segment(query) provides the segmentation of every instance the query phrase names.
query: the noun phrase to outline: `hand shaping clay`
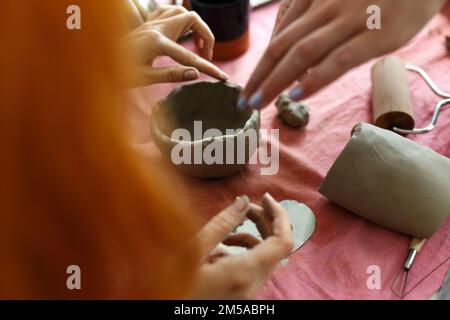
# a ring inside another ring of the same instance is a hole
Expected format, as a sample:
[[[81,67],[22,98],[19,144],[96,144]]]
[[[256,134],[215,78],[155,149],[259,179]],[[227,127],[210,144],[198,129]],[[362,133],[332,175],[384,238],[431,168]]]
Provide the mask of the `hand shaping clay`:
[[[163,155],[174,165],[185,173],[196,177],[209,178],[217,178],[229,176],[243,169],[250,158],[257,149],[259,140],[260,118],[259,111],[253,111],[243,112],[236,108],[237,101],[242,87],[228,83],[220,82],[198,82],[179,87],[170,93],[168,97],[156,104],[152,111],[151,124],[151,130],[153,138]]]
[[[296,102],[291,100],[286,93],[281,94],[276,101],[276,106],[278,110],[278,116],[285,124],[294,128],[298,128],[303,127],[307,125],[309,121],[309,109],[307,105],[302,103]]]
[[[450,160],[428,148],[422,146],[393,132],[368,124],[358,124],[354,129],[352,137],[329,171],[320,188],[320,193],[330,200],[346,209],[371,221],[394,230],[422,239],[429,238],[441,225],[450,213]]]
[[[285,200],[280,202],[281,206],[286,209],[291,221],[293,241],[293,246],[292,253],[296,251],[311,237],[315,230],[316,224],[316,219],[314,214],[310,208],[306,205],[293,200]],[[246,220],[243,225],[237,228],[235,233],[248,233],[262,240],[262,237],[255,224],[251,220]],[[232,246],[226,246],[221,244],[221,248],[232,254],[241,254],[246,252],[247,248]]]

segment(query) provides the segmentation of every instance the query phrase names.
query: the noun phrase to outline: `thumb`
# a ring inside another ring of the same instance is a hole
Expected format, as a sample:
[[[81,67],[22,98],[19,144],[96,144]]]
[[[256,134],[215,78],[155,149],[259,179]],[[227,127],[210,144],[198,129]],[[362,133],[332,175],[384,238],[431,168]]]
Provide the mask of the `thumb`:
[[[237,197],[233,204],[222,211],[208,222],[204,228],[199,232],[198,237],[200,243],[201,253],[204,260],[216,246],[223,241],[243,222],[250,207],[250,203],[247,196],[243,196],[241,197]]]
[[[166,67],[154,68],[149,67],[145,68],[142,81],[147,85],[155,84],[160,83],[177,82],[190,81],[198,79],[200,75],[198,70],[196,68],[183,66],[170,66]]]

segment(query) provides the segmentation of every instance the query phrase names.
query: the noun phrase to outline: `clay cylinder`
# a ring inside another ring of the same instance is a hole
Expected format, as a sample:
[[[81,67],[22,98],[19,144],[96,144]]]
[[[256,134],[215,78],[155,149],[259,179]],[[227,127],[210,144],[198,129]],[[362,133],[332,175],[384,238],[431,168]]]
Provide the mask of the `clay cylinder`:
[[[450,198],[448,194],[450,187],[450,159],[399,135],[393,132],[367,124],[360,124],[355,127],[352,137],[329,171],[320,188],[320,193],[338,205],[366,219],[391,229],[422,239],[429,238],[442,224],[450,213]]]
[[[412,105],[408,83],[406,66],[404,62],[397,57],[391,56],[382,59],[375,64],[372,69],[372,97],[374,124],[379,127],[386,129],[391,130],[395,127],[409,130],[413,129],[415,125],[413,116]]]

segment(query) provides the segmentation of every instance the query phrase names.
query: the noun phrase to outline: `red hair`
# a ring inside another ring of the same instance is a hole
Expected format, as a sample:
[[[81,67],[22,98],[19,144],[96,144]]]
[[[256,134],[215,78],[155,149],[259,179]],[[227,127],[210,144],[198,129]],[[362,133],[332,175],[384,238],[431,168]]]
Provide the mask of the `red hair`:
[[[121,1],[101,0],[77,0],[76,4],[81,8],[81,30],[68,30],[66,26],[67,7],[75,1],[40,0],[36,1],[0,1],[0,100],[0,275],[0,298],[179,298],[186,294],[198,262],[197,251],[182,246],[193,234],[195,226],[165,194],[162,177],[132,151],[121,107],[124,99],[119,89],[125,77],[124,58],[118,47],[119,37],[124,34]],[[78,265],[81,269],[81,290],[69,290],[66,286],[66,270],[69,265]]]

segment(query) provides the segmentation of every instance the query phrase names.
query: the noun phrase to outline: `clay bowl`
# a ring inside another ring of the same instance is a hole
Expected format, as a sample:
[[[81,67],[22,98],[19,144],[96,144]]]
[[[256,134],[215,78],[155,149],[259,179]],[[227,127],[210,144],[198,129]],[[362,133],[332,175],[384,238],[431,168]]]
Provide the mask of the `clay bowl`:
[[[237,100],[241,91],[241,87],[229,83],[219,82],[197,82],[197,83],[181,86],[172,91],[165,99],[158,102],[153,109],[151,120],[151,130],[154,141],[164,156],[174,165],[188,175],[204,178],[219,178],[233,175],[243,169],[257,149],[259,144],[260,115],[259,111],[242,112],[236,108]]]

